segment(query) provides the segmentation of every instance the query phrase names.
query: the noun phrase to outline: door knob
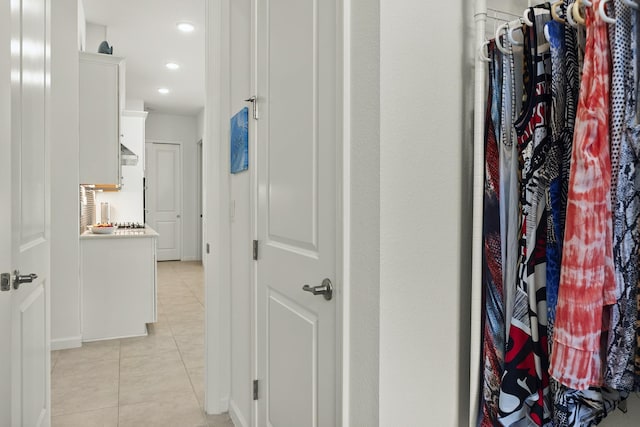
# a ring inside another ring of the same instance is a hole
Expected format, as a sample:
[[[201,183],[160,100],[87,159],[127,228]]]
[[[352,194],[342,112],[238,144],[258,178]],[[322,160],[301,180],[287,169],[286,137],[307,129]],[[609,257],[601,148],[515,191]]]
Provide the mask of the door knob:
[[[38,275],[34,273],[33,273],[26,275],[20,275],[19,271],[15,269],[14,273],[13,288],[17,290],[20,286],[21,284],[25,283],[29,283],[34,282],[32,281],[38,277]]]
[[[181,218],[181,215],[177,214],[179,215],[176,215],[176,218]]]
[[[326,300],[331,300],[333,295],[333,287],[331,282],[328,278],[323,280],[322,285],[318,286],[312,287],[306,284],[301,288],[306,292],[310,292],[314,295],[323,295]]]

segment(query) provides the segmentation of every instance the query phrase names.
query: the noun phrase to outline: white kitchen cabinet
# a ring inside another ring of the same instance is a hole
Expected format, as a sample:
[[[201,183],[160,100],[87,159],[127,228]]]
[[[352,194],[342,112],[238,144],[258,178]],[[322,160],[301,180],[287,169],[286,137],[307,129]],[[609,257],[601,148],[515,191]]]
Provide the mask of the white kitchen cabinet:
[[[156,232],[147,227],[143,230],[119,230],[113,235],[93,235],[89,231],[80,236],[82,299],[82,341],[90,341],[147,335],[146,323],[157,322],[156,255]]]
[[[123,58],[102,54],[79,52],[79,96],[80,178],[80,184],[102,184],[121,185],[120,145],[121,139],[121,115],[124,110],[125,96],[125,63]]]

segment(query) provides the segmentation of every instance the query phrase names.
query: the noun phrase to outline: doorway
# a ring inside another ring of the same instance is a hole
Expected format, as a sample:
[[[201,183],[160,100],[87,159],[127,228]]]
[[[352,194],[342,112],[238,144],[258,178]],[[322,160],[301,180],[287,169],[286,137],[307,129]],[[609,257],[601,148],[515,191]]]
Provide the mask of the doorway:
[[[168,143],[146,142],[145,147],[145,206],[148,224],[158,232],[157,255],[157,261],[181,260],[182,256],[182,170],[182,154],[181,143]]]
[[[204,36],[206,29],[203,17],[206,0],[140,0],[133,3],[127,0],[84,0],[78,4],[86,9],[86,21],[96,24],[89,26],[87,48],[94,53],[103,39],[114,47],[113,55],[127,58],[126,109],[150,112],[142,139],[157,143],[159,138],[168,138],[172,144],[157,144],[145,158],[162,157],[158,151],[171,151],[163,155],[179,174],[165,174],[173,189],[167,193],[151,189],[151,196],[156,196],[159,212],[170,203],[183,224],[166,230],[155,224],[162,237],[170,234],[175,245],[161,244],[160,252],[181,246],[165,259],[188,259],[192,262],[164,262],[159,264],[157,277],[159,309],[159,321],[149,326],[149,336],[142,338],[123,338],[119,343],[106,341],[83,345],[82,349],[67,349],[65,357],[56,352],[54,369],[70,378],[96,378],[93,407],[83,406],[79,390],[59,389],[54,393],[55,403],[66,402],[66,407],[54,404],[55,416],[66,417],[70,425],[80,412],[90,412],[100,421],[119,411],[120,425],[146,425],[150,420],[135,419],[137,409],[140,415],[147,408],[157,422],[149,422],[155,426],[172,422],[167,410],[171,408],[182,411],[181,418],[171,425],[205,425],[213,421],[203,415],[204,383],[204,295],[202,267],[194,260],[197,256],[196,216],[197,208],[195,193],[197,132],[196,119],[204,104],[204,58]],[[77,362],[81,352],[93,359],[94,368],[83,371]],[[156,161],[155,173],[152,160],[149,172],[162,180],[162,172],[167,170],[162,161]],[[183,84],[185,74],[203,83],[193,91]],[[186,18],[196,29],[184,34],[176,23]],[[164,387],[164,394],[146,395],[155,381],[156,392]],[[144,162],[144,142],[137,154],[141,166]],[[153,76],[139,71],[141,64],[152,69]],[[176,184],[170,175],[178,175],[183,181]],[[147,186],[153,186],[153,178],[147,173]],[[147,200],[145,208],[152,210],[154,203]],[[127,379],[120,368],[134,374]],[[137,382],[141,390],[131,393]],[[158,92],[159,87],[168,89],[168,93]],[[135,40],[137,51],[129,50]],[[159,58],[149,59],[153,54],[163,55]],[[76,1],[63,3],[75,7]],[[132,398],[132,394],[138,394],[142,399]],[[93,423],[77,421],[83,426]],[[180,337],[196,337],[193,341]],[[162,33],[153,25],[162,26]],[[163,46],[153,46],[158,40]],[[167,388],[171,383],[178,388]],[[154,221],[150,213],[148,222]],[[148,98],[143,89],[150,92]]]
[[[231,354],[209,354],[208,382],[230,387],[230,395],[211,395],[211,407],[224,407],[227,397],[230,415],[236,424],[245,426],[284,425],[340,425],[341,377],[340,358],[342,281],[341,259],[337,247],[342,243],[340,214],[341,104],[340,83],[329,76],[341,75],[339,28],[339,2],[324,2],[313,7],[307,2],[299,2],[290,10],[281,2],[223,1],[211,3],[207,16],[213,29],[207,40],[213,55],[208,58],[207,88],[207,134],[211,143],[205,146],[206,211],[214,214],[205,223],[205,242],[211,242],[211,255],[205,257],[207,264],[208,304],[218,312],[207,317],[209,341],[231,345]],[[229,119],[245,108],[249,108],[249,173],[229,174]],[[336,290],[331,300],[302,290],[304,283],[310,288],[321,287],[324,279],[330,279]],[[249,224],[251,234],[233,230],[240,224]],[[251,258],[251,240],[256,240],[257,262]],[[267,68],[278,74],[269,81],[266,77]],[[284,272],[314,272],[307,277]],[[251,352],[251,361],[244,360],[243,350]],[[242,273],[247,267],[252,271],[247,281]],[[255,96],[256,106],[244,101]],[[292,61],[292,67],[283,66],[285,61]],[[290,400],[292,390],[300,391]],[[322,337],[313,334],[322,330]]]

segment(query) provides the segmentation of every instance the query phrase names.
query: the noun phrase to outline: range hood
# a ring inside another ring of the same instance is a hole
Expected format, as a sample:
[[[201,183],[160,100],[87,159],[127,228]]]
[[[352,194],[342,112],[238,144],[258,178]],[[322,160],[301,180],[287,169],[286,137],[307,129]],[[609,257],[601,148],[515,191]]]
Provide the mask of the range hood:
[[[138,156],[123,144],[120,144],[121,156],[120,155],[121,161],[121,165],[132,166],[133,166],[137,165],[138,161]]]

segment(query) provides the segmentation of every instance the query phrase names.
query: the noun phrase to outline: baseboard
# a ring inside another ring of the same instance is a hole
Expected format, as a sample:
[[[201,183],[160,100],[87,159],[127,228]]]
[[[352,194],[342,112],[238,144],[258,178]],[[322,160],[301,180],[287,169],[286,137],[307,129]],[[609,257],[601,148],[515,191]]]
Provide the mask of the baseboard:
[[[249,425],[246,421],[241,412],[233,400],[230,400],[229,405],[229,415],[234,424],[235,427],[249,427]]]
[[[229,412],[229,398],[227,397],[223,397],[225,398],[221,398],[219,402],[219,406],[213,406],[215,407],[207,406],[205,401],[205,409],[206,413],[215,415],[217,414],[221,414]],[[205,400],[207,399],[206,396],[206,391],[205,394]]]
[[[181,261],[199,261],[202,259],[196,256],[189,256],[187,257],[183,257],[182,256]]]
[[[62,350],[67,349],[78,348],[82,346],[82,336],[76,337],[70,337],[58,339],[54,339],[50,341],[51,350]]]

